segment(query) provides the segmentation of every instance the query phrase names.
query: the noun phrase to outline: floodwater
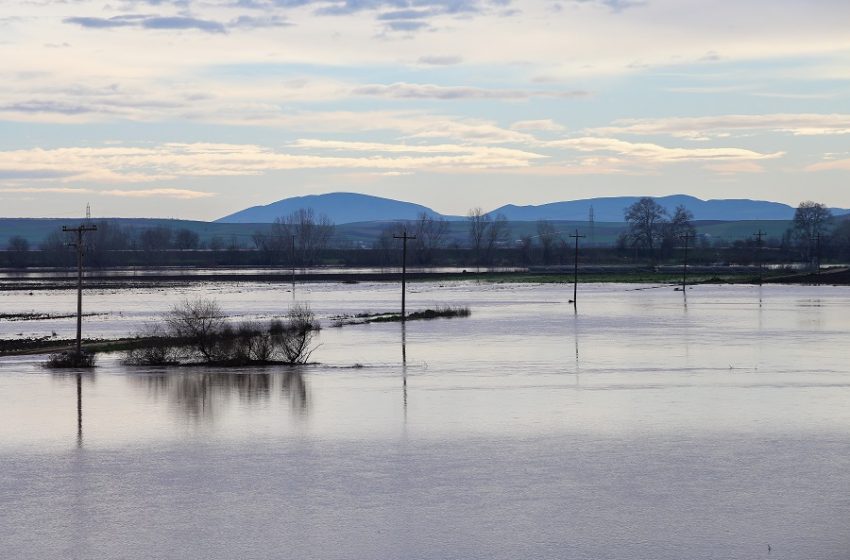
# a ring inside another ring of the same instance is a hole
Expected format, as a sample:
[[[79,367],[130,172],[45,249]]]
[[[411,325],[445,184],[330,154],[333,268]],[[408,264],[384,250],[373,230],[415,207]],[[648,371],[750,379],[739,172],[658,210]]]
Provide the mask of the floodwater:
[[[87,292],[85,336],[114,337],[134,332],[184,297],[213,296],[230,315],[260,319],[284,313],[293,300],[308,302],[324,324],[311,366],[228,370],[209,368],[129,368],[107,355],[93,373],[55,373],[41,368],[41,357],[0,358],[0,558],[74,558],[513,559],[844,559],[850,556],[850,289],[839,287],[697,286],[685,297],[671,288],[613,284],[580,286],[578,313],[568,304],[573,286],[455,283],[411,283],[407,302],[410,311],[440,304],[469,305],[472,317],[331,328],[330,315],[396,310],[399,287],[391,284],[298,284],[294,297],[287,287],[250,284],[197,284],[189,288]],[[0,293],[2,313],[71,313],[75,304],[73,291]],[[1,337],[74,334],[74,319],[0,321]]]

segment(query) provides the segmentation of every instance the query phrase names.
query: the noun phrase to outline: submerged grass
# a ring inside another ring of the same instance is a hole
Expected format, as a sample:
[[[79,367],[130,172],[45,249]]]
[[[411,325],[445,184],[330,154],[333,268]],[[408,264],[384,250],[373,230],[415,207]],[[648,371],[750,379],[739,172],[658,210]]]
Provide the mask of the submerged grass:
[[[403,320],[426,320],[442,318],[470,317],[471,313],[470,308],[465,306],[439,306],[434,309],[426,309],[407,314],[404,319],[400,313],[371,313],[367,312],[350,315],[332,317],[335,321],[332,326],[336,327],[340,327],[348,325],[355,325],[375,323],[400,322]]]

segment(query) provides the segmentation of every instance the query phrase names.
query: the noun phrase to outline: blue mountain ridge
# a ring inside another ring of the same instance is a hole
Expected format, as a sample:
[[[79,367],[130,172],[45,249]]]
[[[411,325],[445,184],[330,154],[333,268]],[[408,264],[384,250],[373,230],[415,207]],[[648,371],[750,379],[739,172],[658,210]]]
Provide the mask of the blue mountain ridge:
[[[337,224],[377,221],[413,220],[423,213],[436,217],[443,217],[449,220],[463,220],[464,216],[444,215],[423,205],[363,194],[338,192],[318,195],[311,195],[287,198],[264,206],[254,206],[218,219],[217,223],[270,223],[301,208],[312,208],[314,212],[326,215]],[[510,221],[562,220],[573,221],[587,221],[591,207],[596,222],[623,222],[624,209],[642,197],[636,196],[604,197],[521,206],[510,204],[494,209],[489,214],[503,213]],[[679,194],[652,198],[672,213],[678,205],[683,205],[694,214],[694,220],[717,220],[728,221],[751,220],[788,220],[793,218],[795,208],[782,203],[745,199],[729,199],[703,200],[692,196]],[[848,209],[832,208],[834,215],[842,215],[850,213]]]

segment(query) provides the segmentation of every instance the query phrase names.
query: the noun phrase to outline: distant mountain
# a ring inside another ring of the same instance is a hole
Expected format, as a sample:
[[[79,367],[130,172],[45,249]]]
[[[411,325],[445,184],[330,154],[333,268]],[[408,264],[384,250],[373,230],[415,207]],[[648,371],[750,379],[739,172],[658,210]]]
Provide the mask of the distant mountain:
[[[318,214],[324,214],[337,224],[357,222],[396,220],[414,220],[422,213],[438,218],[440,214],[422,205],[356,193],[330,193],[319,195],[312,195],[288,198],[263,206],[255,206],[218,219],[218,223],[272,223],[276,218],[285,216],[302,208],[311,208]]]
[[[673,195],[653,198],[653,199],[672,213],[678,205],[683,205],[694,214],[694,220],[719,220],[728,221],[751,220],[790,220],[794,217],[795,208],[788,205],[775,202],[740,199],[703,200],[687,195]],[[588,219],[589,212],[592,206],[594,213],[594,220],[598,222],[624,222],[624,209],[640,199],[638,196],[597,198],[550,203],[536,206],[521,206],[509,205],[493,210],[493,213],[503,213],[510,221],[533,221],[538,219],[583,221]],[[832,209],[835,216],[848,213],[847,209]]]
[[[312,208],[315,212],[327,214],[336,224],[379,221],[414,220],[422,213],[451,220],[463,220],[462,216],[442,215],[427,207],[412,203],[355,193],[330,193],[289,198],[264,206],[252,207],[219,219],[217,223],[272,223],[277,217],[285,216],[301,208]],[[492,210],[491,214],[503,213],[510,221],[534,221],[542,219],[557,221],[586,221],[592,206],[595,222],[624,222],[624,209],[641,198],[636,196],[604,197],[526,206],[508,205]],[[744,199],[729,199],[703,200],[689,195],[672,195],[653,198],[672,213],[678,205],[683,205],[694,214],[694,220],[707,221],[778,220],[791,220],[796,208],[782,203]],[[832,208],[833,215],[844,215],[850,213],[848,209]]]

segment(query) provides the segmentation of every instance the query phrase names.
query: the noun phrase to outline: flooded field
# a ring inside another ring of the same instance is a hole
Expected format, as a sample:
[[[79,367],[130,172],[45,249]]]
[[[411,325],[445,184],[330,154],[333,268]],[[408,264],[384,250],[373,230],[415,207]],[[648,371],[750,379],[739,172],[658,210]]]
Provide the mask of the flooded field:
[[[118,356],[103,356],[92,373],[56,373],[41,368],[42,356],[0,358],[0,556],[11,558],[429,558],[714,559],[718,558],[841,559],[850,555],[850,344],[850,287],[697,286],[684,295],[668,287],[604,284],[581,286],[577,314],[569,303],[572,285],[412,283],[408,296],[408,311],[449,304],[470,306],[470,318],[331,327],[334,315],[398,310],[400,288],[393,284],[297,284],[294,297],[288,286],[215,283],[176,289],[93,291],[85,295],[84,336],[117,338],[137,331],[184,297],[214,296],[226,312],[238,318],[269,318],[285,313],[292,301],[309,302],[323,325],[311,366],[229,370],[197,367],[133,368],[122,365]],[[0,310],[6,314],[69,314],[75,307],[73,291],[0,292]],[[73,337],[74,319],[0,320],[1,338],[42,336]]]

